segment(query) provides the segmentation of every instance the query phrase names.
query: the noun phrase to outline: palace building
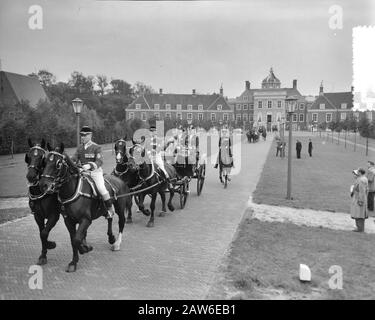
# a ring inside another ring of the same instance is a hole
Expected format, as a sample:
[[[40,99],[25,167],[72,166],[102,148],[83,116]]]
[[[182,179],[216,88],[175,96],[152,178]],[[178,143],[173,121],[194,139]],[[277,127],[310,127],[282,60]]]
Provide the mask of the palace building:
[[[159,93],[145,94],[135,99],[125,110],[125,119],[139,118],[145,121],[151,118],[155,118],[161,120],[170,119],[174,121],[185,121],[199,124],[199,122],[210,121],[214,124],[223,123],[229,123],[233,118],[233,111],[229,105],[227,100],[223,95],[223,89],[220,88],[220,94],[197,94],[194,88],[191,94],[179,94],[163,93],[163,89],[159,89]]]
[[[297,80],[293,80],[293,84],[291,88],[281,87],[281,81],[276,77],[272,68],[271,68],[268,75],[261,83],[261,88],[250,88],[250,81],[245,81],[245,89],[240,96],[235,99],[231,99],[230,103],[234,111],[234,117],[237,124],[241,124],[245,127],[258,127],[263,126],[270,132],[274,126],[279,129],[281,123],[286,120],[285,107],[285,101],[288,96],[295,96],[297,99],[297,109],[293,116],[293,130],[300,130],[306,129],[307,124],[307,108],[308,102],[300,93],[297,88]]]

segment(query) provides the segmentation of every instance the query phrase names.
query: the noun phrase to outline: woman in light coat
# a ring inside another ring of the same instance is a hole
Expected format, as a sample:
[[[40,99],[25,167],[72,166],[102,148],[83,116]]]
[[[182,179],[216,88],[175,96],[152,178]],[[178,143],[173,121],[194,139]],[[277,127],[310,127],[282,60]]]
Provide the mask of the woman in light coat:
[[[351,197],[352,197],[350,210],[351,216],[355,220],[357,229],[352,231],[359,232],[364,232],[365,221],[368,217],[367,203],[368,187],[368,181],[365,175],[365,170],[361,168],[357,170],[353,170],[353,174],[355,175],[356,180],[354,184],[351,189]]]

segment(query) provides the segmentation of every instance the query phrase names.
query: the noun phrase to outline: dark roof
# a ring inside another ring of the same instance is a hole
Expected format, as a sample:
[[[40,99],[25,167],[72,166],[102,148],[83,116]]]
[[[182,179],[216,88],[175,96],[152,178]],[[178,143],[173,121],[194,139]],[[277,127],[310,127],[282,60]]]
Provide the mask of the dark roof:
[[[250,97],[250,99],[244,102],[253,102],[254,99],[253,98],[255,92],[259,92],[276,91],[286,91],[286,95],[289,96],[293,96],[291,95],[303,97],[302,96],[301,93],[297,90],[299,89],[289,88],[259,88],[255,89],[245,89],[242,94],[238,97],[237,96],[236,101],[231,100],[230,103],[236,103],[241,101],[243,104],[242,97],[246,95]]]
[[[269,74],[262,82],[262,84],[271,84],[275,83],[280,84],[280,80],[274,75],[273,68],[271,68]]]
[[[352,109],[353,107],[353,96],[352,92],[336,92],[334,93],[324,93],[324,94],[317,97],[317,98],[312,105],[311,108],[316,110],[320,109],[320,104],[324,103],[325,104],[327,105],[328,109],[341,109],[341,105],[342,103],[346,103],[347,104],[347,108],[345,109]]]
[[[149,106],[152,110],[155,104],[159,104],[160,110],[165,110],[165,104],[171,104],[171,110],[177,110],[176,105],[181,105],[181,110],[187,110],[187,105],[192,105],[193,110],[198,110],[198,105],[203,105],[203,109],[206,110],[212,106],[218,104],[222,105],[223,110],[230,110],[228,103],[221,95],[215,94],[210,95],[194,94],[160,94],[157,93],[153,94],[146,94],[142,96],[135,99],[128,107],[130,109],[134,109],[136,104],[141,104],[141,109],[148,109]]]
[[[1,71],[2,75],[7,78],[14,92],[16,98],[19,102],[24,101],[28,101],[31,107],[36,107],[37,103],[41,100],[49,100],[45,92],[38,79],[36,78],[18,74],[9,72]]]

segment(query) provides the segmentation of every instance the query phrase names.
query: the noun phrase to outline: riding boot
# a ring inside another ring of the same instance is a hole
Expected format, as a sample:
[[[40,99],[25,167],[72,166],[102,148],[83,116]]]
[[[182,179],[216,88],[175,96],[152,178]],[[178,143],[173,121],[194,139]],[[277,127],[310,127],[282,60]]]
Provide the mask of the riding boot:
[[[104,202],[107,210],[107,215],[104,217],[107,219],[109,219],[113,217],[115,213],[115,211],[112,200],[110,198],[109,200],[105,200]]]

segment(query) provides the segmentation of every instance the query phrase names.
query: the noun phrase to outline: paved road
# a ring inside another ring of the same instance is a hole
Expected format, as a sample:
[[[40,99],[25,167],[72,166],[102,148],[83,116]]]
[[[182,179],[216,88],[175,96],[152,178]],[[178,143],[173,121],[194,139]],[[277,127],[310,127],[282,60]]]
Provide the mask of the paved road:
[[[169,213],[163,218],[156,218],[154,228],[145,228],[147,218],[140,213],[134,213],[133,225],[126,225],[121,251],[112,252],[106,240],[106,222],[103,218],[93,223],[89,230],[88,241],[95,249],[88,254],[81,256],[77,271],[70,275],[63,270],[71,258],[70,242],[62,218],[51,234],[51,239],[57,241],[57,248],[49,252],[47,265],[43,266],[43,290],[32,290],[28,288],[29,274],[29,267],[35,263],[40,252],[40,244],[36,225],[31,215],[19,221],[0,226],[0,299],[186,299],[205,299],[221,260],[230,243],[247,205],[247,200],[255,188],[267,155],[271,142],[261,142],[254,144],[242,143],[242,169],[239,175],[233,176],[232,181],[225,191],[217,179],[217,171],[208,166],[207,177],[202,195],[198,197],[194,186],[185,209]],[[176,197],[175,206],[179,205]]]

